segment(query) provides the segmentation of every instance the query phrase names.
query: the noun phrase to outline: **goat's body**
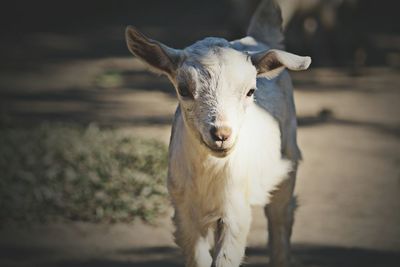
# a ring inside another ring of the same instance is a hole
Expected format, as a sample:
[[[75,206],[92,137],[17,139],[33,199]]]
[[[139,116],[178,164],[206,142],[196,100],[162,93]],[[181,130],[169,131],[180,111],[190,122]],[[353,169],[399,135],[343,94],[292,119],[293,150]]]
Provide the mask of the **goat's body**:
[[[245,244],[251,220],[250,205],[267,205],[270,200],[270,193],[275,189],[286,179],[292,179],[288,186],[294,185],[295,171],[300,154],[296,141],[296,121],[291,82],[288,73],[284,72],[277,79],[269,80],[262,78],[258,79],[255,101],[248,109],[235,146],[232,151],[226,158],[213,157],[200,141],[186,129],[184,119],[178,105],[171,136],[168,187],[175,210],[176,238],[177,243],[183,248],[188,266],[210,266],[212,261],[209,249],[214,245],[216,250],[231,250],[224,253],[227,258],[219,260],[223,262],[217,265],[218,259],[214,258],[215,266],[239,266],[244,252]],[[218,224],[222,220],[227,228],[225,235],[232,235],[232,244],[228,245],[212,241],[211,236],[218,235]],[[250,51],[266,45],[250,41],[246,38],[245,45],[241,45],[241,40],[232,42],[232,46],[243,51]]]
[[[132,27],[128,27],[126,32],[128,48],[152,68],[168,76],[176,89],[179,103],[174,120],[169,153],[168,189],[175,209],[176,241],[183,251],[187,267],[238,267],[243,257],[251,220],[251,205],[264,205],[268,223],[272,267],[289,267],[290,238],[293,219],[294,202],[293,193],[298,161],[301,157],[296,140],[296,120],[292,86],[290,77],[284,69],[299,70],[307,69],[312,60],[308,57],[301,57],[275,48],[282,48],[281,16],[279,7],[274,0],[264,0],[255,14],[248,30],[248,37],[230,42],[220,38],[206,38],[182,50],[172,49],[156,41],[149,39]]]

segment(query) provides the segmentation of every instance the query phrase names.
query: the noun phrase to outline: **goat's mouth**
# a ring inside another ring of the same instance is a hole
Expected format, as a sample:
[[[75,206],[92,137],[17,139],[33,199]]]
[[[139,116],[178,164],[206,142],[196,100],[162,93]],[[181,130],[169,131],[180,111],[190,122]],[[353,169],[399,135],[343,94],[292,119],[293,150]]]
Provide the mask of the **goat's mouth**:
[[[206,143],[203,139],[204,138],[200,138],[201,142],[208,150],[213,156],[217,157],[222,158],[227,156],[232,152],[235,145],[232,146],[227,148],[223,148],[213,147]]]

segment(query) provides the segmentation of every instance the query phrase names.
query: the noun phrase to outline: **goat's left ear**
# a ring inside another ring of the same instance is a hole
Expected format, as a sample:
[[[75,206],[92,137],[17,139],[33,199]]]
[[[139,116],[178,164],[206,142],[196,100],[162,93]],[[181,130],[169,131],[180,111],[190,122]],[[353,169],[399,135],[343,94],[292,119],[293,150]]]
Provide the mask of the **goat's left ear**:
[[[257,70],[257,77],[264,77],[270,79],[274,78],[280,74],[285,68],[296,71],[305,70],[308,68],[311,63],[311,58],[307,56],[306,57],[300,56],[280,50],[272,49],[271,50],[259,52],[251,55],[252,64],[253,63]]]
[[[150,66],[153,71],[164,74],[168,76],[173,76],[182,58],[182,54],[180,50],[174,49],[167,46],[157,41],[150,39],[140,32],[134,27],[128,26],[126,29],[125,35],[128,48],[130,52],[137,56],[149,66]]]

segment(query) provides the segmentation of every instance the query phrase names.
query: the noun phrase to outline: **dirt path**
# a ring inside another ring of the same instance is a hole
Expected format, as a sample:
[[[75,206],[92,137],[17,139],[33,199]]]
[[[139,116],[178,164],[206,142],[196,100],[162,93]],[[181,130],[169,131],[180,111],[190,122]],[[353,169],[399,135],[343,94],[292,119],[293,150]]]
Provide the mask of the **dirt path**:
[[[305,159],[300,167],[296,192],[300,202],[293,233],[295,266],[400,266],[400,83],[397,71],[386,69],[370,69],[362,76],[352,77],[338,70],[318,69],[294,75],[297,90],[295,94],[299,118],[299,142]],[[72,121],[84,123],[95,121],[101,125],[109,125],[134,134],[168,141],[171,118],[176,104],[171,88],[164,79],[148,75],[136,61],[116,58],[96,61],[74,62],[61,66],[48,66],[48,70],[28,74],[29,79],[20,80],[14,79],[11,73],[3,74],[8,79],[1,79],[10,89],[1,92],[2,111],[9,119],[24,124],[34,123],[41,120]],[[81,223],[41,226],[25,229],[15,226],[2,229],[0,244],[0,266],[181,266],[181,258],[173,243],[171,235],[172,227],[169,218],[163,218],[157,227],[142,224],[105,226]],[[266,242],[266,223],[261,209],[255,208],[253,226],[249,237],[248,266],[264,266],[267,259],[264,247]],[[43,74],[51,68],[53,72],[50,79],[44,79]],[[110,69],[123,72],[118,75],[106,72]],[[81,79],[74,79],[79,72]]]

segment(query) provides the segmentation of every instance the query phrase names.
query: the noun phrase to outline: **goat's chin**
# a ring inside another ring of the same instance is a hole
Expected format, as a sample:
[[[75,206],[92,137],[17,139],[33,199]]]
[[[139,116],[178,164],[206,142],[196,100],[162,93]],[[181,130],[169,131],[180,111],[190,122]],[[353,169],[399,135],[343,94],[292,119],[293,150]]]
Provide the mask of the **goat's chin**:
[[[208,150],[209,148],[211,154],[216,157],[221,158],[223,158],[227,156],[231,153],[233,149],[232,148],[226,149],[215,149],[208,147]]]

